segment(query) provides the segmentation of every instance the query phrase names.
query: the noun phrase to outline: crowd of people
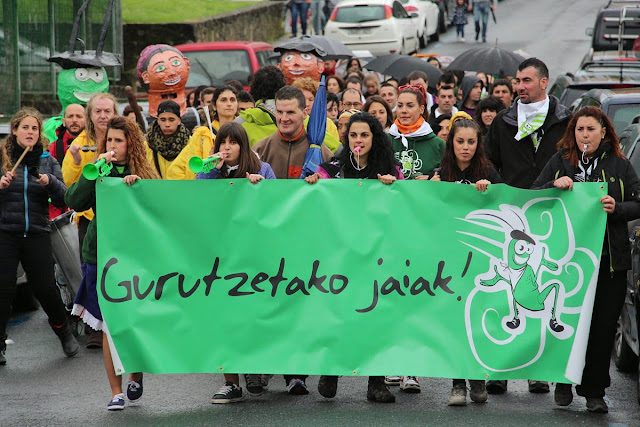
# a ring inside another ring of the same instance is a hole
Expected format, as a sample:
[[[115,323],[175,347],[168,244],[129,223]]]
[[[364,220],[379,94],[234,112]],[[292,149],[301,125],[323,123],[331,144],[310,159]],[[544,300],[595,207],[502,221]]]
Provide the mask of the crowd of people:
[[[133,186],[139,179],[247,179],[257,186],[262,179],[303,179],[311,185],[322,185],[322,179],[376,179],[389,186],[400,180],[442,181],[473,185],[481,193],[497,182],[524,189],[556,188],[571,191],[574,182],[609,181],[609,194],[600,200],[608,218],[582,384],[576,387],[577,394],[585,397],[589,412],[608,412],[604,390],[610,385],[609,362],[618,316],[624,299],[626,271],[631,264],[626,222],[640,217],[639,182],[633,169],[621,153],[615,131],[609,119],[597,108],[587,107],[571,114],[555,97],[545,94],[550,72],[542,61],[533,57],[520,64],[516,76],[491,76],[483,73],[445,72],[431,90],[427,74],[414,70],[398,81],[392,78],[382,81],[377,73],[366,73],[357,58],[349,62],[346,75],[337,75],[334,61],[323,61],[321,49],[302,47],[281,51],[280,65],[266,65],[252,76],[249,92],[232,80],[221,86],[197,88],[187,95],[188,106],[196,111],[202,125],[191,129],[183,123],[180,105],[171,99],[160,102],[149,124],[136,122],[135,105],[118,114],[117,99],[107,92],[94,95],[85,107],[75,104],[67,106],[55,141],[49,142],[43,137],[41,114],[29,107],[17,112],[11,123],[11,134],[0,148],[0,364],[7,364],[5,356],[9,309],[15,291],[17,264],[22,262],[30,282],[67,356],[74,356],[80,347],[67,326],[65,311],[56,288],[48,222],[50,202],[59,209],[74,209],[80,240],[83,278],[72,311],[91,328],[87,347],[102,348],[112,396],[108,404],[109,411],[125,408],[125,397],[134,402],[143,395],[143,373],[131,373],[125,391],[113,367],[106,328],[97,299],[97,220],[95,182],[82,176],[83,166],[101,160],[112,166],[107,174]],[[327,127],[321,150],[322,162],[313,174],[303,174],[304,159],[310,144],[306,128],[323,73],[326,78]],[[379,402],[396,401],[389,387],[397,384],[402,392],[414,393],[422,391],[417,377],[416,376],[369,377],[367,399]],[[230,403],[243,399],[239,374],[224,374],[224,385],[213,395],[212,403]],[[470,400],[484,403],[490,393],[506,393],[507,381],[470,380]],[[244,374],[248,394],[261,395],[268,385],[269,375]],[[454,379],[448,405],[466,405],[468,392],[465,379]],[[213,170],[196,174],[187,167],[191,157],[219,157]],[[303,374],[284,375],[288,393],[296,395],[309,393]],[[323,397],[333,398],[337,393],[338,376],[321,376],[317,389]],[[571,384],[556,384],[554,401],[563,407],[571,403],[574,393]],[[548,382],[529,380],[530,392],[549,392]]]

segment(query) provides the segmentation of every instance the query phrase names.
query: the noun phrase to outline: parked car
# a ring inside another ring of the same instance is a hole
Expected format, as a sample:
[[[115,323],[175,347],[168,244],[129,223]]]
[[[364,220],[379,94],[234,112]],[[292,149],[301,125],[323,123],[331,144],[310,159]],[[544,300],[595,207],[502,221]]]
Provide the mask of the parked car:
[[[635,39],[640,35],[640,8],[635,5],[631,5],[631,7],[615,4],[614,8],[605,8],[601,9],[596,18],[593,28],[587,28],[586,34],[592,37],[591,49],[594,51],[602,51],[631,50]]]
[[[179,50],[189,59],[191,67],[187,87],[189,89],[202,85],[213,86],[218,86],[229,80],[238,80],[248,89],[248,77],[257,71],[261,66],[272,62],[273,46],[263,42],[237,41],[221,41],[217,42],[207,42],[183,44],[174,46]]]
[[[380,56],[391,53],[406,54],[417,51],[419,47],[418,15],[413,12],[410,16],[398,0],[346,0],[341,2],[335,7],[325,28],[325,36],[339,41],[353,50],[368,50],[376,56]]]
[[[426,46],[429,40],[439,41],[438,21],[439,17],[439,9],[437,5],[428,0],[399,0],[403,5],[405,9],[409,14],[414,13],[418,13],[418,30],[420,45],[421,48]]]
[[[556,96],[564,106],[570,107],[574,102],[588,91],[595,88],[610,89],[614,89],[640,87],[640,75],[617,74],[615,70],[610,70],[608,73],[603,70],[580,70],[574,74],[568,73],[558,76],[549,89],[549,94]]]
[[[438,6],[439,10],[438,25],[438,29],[440,33],[445,33],[450,23],[450,17],[454,10],[456,6],[456,0],[430,0]],[[429,1],[427,0],[420,0],[423,1]]]
[[[584,106],[594,106],[602,109],[612,121],[617,134],[624,130],[640,112],[640,88],[626,88],[624,89],[592,89],[585,93],[576,108],[578,109]]]

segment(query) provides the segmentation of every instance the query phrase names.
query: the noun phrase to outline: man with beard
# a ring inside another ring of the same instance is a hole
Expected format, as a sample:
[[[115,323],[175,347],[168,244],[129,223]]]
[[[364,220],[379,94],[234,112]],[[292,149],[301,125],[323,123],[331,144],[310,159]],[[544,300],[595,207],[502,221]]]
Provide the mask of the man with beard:
[[[53,157],[60,163],[61,163],[68,148],[76,137],[85,129],[85,110],[83,106],[79,104],[69,104],[65,110],[62,125],[56,129],[56,133],[57,139],[50,144],[49,151],[52,157]]]

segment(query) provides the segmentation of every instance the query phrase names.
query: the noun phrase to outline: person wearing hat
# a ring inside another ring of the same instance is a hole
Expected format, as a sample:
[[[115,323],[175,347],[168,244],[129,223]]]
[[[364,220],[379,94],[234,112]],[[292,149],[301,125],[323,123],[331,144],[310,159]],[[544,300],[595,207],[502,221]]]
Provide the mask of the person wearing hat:
[[[170,99],[159,104],[158,109],[158,118],[151,126],[147,133],[147,141],[146,152],[148,162],[154,167],[161,178],[166,179],[168,169],[172,163],[188,142],[191,135],[187,128],[182,124],[180,112],[180,106],[175,102]]]
[[[280,53],[280,59],[278,66],[282,71],[285,77],[286,82],[289,86],[298,78],[305,77],[309,77],[316,81],[320,81],[321,76],[325,69],[323,57],[326,56],[326,51],[321,47],[312,42],[307,38],[303,37],[291,40],[276,47],[274,51]]]

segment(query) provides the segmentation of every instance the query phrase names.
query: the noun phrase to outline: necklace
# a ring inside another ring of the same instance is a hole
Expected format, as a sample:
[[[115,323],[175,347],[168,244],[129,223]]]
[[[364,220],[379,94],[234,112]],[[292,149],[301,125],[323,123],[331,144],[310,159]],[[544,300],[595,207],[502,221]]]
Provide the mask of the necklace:
[[[358,151],[357,157],[358,157],[357,162],[354,162],[353,153],[354,152],[350,151],[350,161],[353,168],[358,171],[361,171],[366,168],[366,165],[362,167],[359,166],[360,156]]]

